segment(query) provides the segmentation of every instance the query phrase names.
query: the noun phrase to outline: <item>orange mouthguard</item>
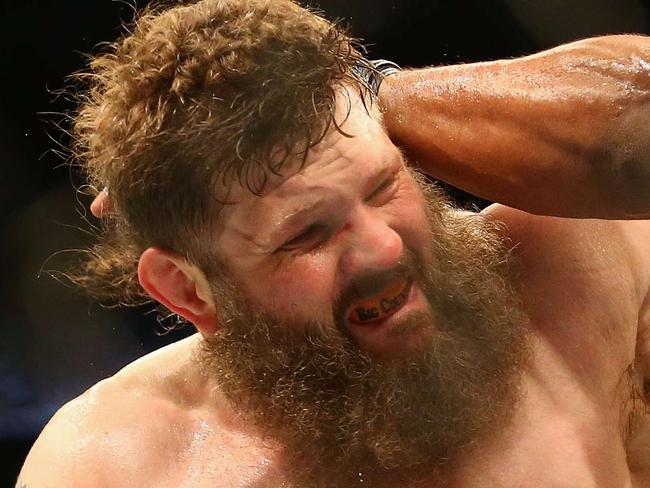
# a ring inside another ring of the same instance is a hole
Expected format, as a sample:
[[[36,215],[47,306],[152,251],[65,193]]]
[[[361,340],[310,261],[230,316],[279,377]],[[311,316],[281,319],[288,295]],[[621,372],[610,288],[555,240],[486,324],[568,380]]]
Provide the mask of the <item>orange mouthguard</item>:
[[[378,322],[385,319],[397,311],[403,305],[407,298],[410,287],[408,282],[403,281],[394,283],[388,287],[380,294],[375,297],[362,300],[355,305],[348,315],[348,320],[353,323],[360,324],[364,324]]]

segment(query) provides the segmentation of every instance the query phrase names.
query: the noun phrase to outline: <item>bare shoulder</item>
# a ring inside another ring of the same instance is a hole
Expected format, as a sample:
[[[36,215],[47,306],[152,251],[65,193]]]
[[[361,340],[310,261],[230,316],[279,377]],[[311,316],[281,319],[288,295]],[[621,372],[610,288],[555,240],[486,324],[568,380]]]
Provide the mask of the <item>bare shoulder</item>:
[[[572,361],[584,359],[586,368],[590,358],[584,354],[586,345],[585,332],[589,330],[591,353],[617,359],[616,369],[626,368],[633,359],[641,366],[645,377],[650,377],[650,220],[612,220],[559,218],[534,215],[500,205],[494,205],[483,211],[486,218],[501,222],[501,227],[514,248],[513,252],[521,265],[521,279],[524,286],[523,298],[535,328],[547,337],[554,337],[559,348],[566,352]],[[597,336],[604,339],[596,345]]]
[[[127,454],[133,454],[133,448],[143,435],[134,427],[142,422],[141,414],[148,410],[152,417],[157,406],[152,408],[157,402],[153,400],[143,403],[121,388],[118,382],[111,378],[102,381],[62,407],[50,420],[34,444],[27,457],[19,478],[21,484],[31,487],[80,486],[95,486],[99,487],[116,486],[117,476]]]
[[[90,391],[64,405],[50,420],[30,450],[20,474],[17,486],[39,487],[70,486],[106,486],[101,466],[98,446],[96,440],[98,432],[88,426],[88,412],[93,410],[90,398],[93,394]]]
[[[32,447],[21,472],[17,486],[41,488],[67,486],[92,487],[134,486],[134,473],[148,483],[160,476],[165,476],[171,462],[183,447],[183,440],[190,428],[184,408],[170,399],[169,389],[175,389],[174,380],[168,382],[163,363],[167,359],[167,366],[174,370],[173,359],[176,355],[164,350],[134,362],[112,377],[98,383],[83,394],[65,405],[53,416]],[[153,373],[157,370],[158,378]]]
[[[555,272],[572,272],[575,276],[580,273],[586,277],[597,273],[617,275],[633,283],[641,302],[646,298],[650,285],[650,220],[621,220],[573,219],[534,215],[495,203],[481,213],[490,220],[500,222],[506,235],[515,247],[517,255],[532,272],[543,269]]]

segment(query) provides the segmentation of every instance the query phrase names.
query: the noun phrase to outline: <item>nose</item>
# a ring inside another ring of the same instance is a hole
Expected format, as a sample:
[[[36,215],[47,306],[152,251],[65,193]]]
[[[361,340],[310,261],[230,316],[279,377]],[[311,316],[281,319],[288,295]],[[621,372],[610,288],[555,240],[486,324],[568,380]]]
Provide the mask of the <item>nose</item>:
[[[358,211],[349,222],[350,226],[348,244],[341,258],[342,269],[345,274],[355,275],[359,272],[373,270],[377,271],[393,269],[398,263],[404,249],[404,245],[401,237],[397,231],[391,227],[380,209],[367,207]]]

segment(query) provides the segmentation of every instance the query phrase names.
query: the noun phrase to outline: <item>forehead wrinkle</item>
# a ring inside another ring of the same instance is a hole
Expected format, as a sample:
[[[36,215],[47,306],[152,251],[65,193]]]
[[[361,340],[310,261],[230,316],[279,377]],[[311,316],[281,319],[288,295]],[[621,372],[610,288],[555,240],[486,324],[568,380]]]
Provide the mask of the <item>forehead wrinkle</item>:
[[[340,172],[340,165],[348,166],[350,162],[349,158],[343,153],[339,147],[340,139],[335,138],[331,141],[324,141],[311,150],[304,166],[294,173],[288,176],[273,189],[271,193],[276,193],[278,196],[285,197],[289,194],[307,190],[311,191],[324,188],[320,183],[320,178],[310,178],[313,172],[325,170],[327,174]]]
[[[369,170],[365,165],[354,165],[353,160],[359,157],[343,149],[335,142],[322,151],[314,161],[308,162],[307,166],[292,175],[287,177],[278,185],[263,196],[255,198],[246,213],[258,217],[253,220],[260,222],[257,228],[270,229],[268,239],[272,240],[288,222],[300,220],[301,216],[308,215],[333,196],[341,193],[341,188],[355,190],[344,182],[342,186],[336,184],[342,179],[353,179],[364,182],[361,189],[365,191],[372,190],[371,186],[376,185],[392,171],[396,160],[401,161],[401,154],[397,151],[385,151],[378,162]],[[286,203],[298,199],[296,204]],[[327,178],[334,172],[335,178]],[[348,140],[338,139],[345,144]],[[313,177],[313,172],[321,173]],[[323,180],[330,183],[323,185]],[[345,169],[352,170],[345,173]]]
[[[271,194],[261,197],[257,197],[244,209],[240,218],[236,219],[237,225],[232,226],[235,234],[252,244],[261,251],[267,251],[271,249],[275,235],[291,220],[299,220],[301,216],[307,215],[322,204],[327,198],[321,190],[327,189],[329,193],[335,191],[323,185],[309,185],[309,191],[301,191],[300,194],[307,196],[300,199],[295,205],[288,207],[282,203],[288,199],[285,195]],[[314,195],[316,190],[319,195]]]
[[[351,160],[337,147],[329,161],[313,164],[322,167],[327,167],[325,175],[310,179],[308,173],[318,168],[310,166],[289,177],[266,195],[254,198],[240,207],[241,214],[235,229],[241,237],[261,248],[269,247],[271,239],[289,222],[299,220],[303,216],[308,215],[336,195],[343,196],[337,183],[342,178],[362,179],[360,173],[366,176],[362,190],[369,191],[391,172],[396,161],[403,162],[399,150],[392,153],[387,152],[380,162],[369,171],[365,167],[354,168],[352,173],[344,173],[341,169],[350,168]],[[323,180],[333,182],[327,175],[333,173],[341,176],[334,179],[334,183],[323,184]],[[253,233],[252,229],[262,230],[263,242],[259,238],[261,233]],[[353,191],[354,189],[344,184],[343,189]]]
[[[281,191],[272,193],[263,197],[256,197],[245,213],[246,222],[239,220],[240,226],[234,226],[233,230],[242,238],[251,243],[262,251],[270,250],[277,235],[282,233],[286,227],[290,227],[304,218],[312,214],[337,196],[345,198],[337,185],[324,185],[319,182],[312,183],[302,177],[289,186],[285,186]],[[369,174],[369,181],[374,184],[385,177],[392,169],[393,163],[387,158]],[[293,198],[301,197],[294,205],[282,205]],[[254,233],[249,229],[256,229],[262,231]],[[342,200],[338,206],[343,209]],[[274,202],[279,202],[275,206]]]
[[[305,201],[313,200],[315,196],[319,196],[317,200],[322,200],[322,196],[335,191],[340,180],[345,175],[344,170],[352,166],[352,162],[348,154],[339,147],[338,140],[314,154],[303,168],[293,175],[289,177],[276,187],[273,192],[279,198],[284,200],[299,197]],[[309,204],[302,204],[291,210],[294,214],[309,206]]]
[[[279,231],[279,227],[289,219],[295,219],[319,206],[327,192],[336,193],[341,178],[348,179],[353,178],[357,181],[363,179],[365,188],[369,180],[376,179],[378,174],[384,174],[392,165],[395,159],[394,151],[385,151],[379,159],[373,146],[369,152],[367,146],[359,146],[358,140],[366,141],[368,135],[378,132],[383,132],[386,139],[379,108],[373,104],[370,108],[370,115],[363,109],[359,111],[361,117],[352,130],[353,138],[349,139],[334,131],[312,148],[302,168],[298,168],[298,160],[286,166],[287,174],[272,178],[277,179],[275,185],[271,182],[267,191],[261,196],[255,196],[242,192],[236,211],[232,215],[238,223],[236,231],[242,238],[260,248],[268,247],[271,239],[277,232],[270,232],[269,228]],[[359,160],[368,160],[369,157],[377,162],[368,172],[368,165],[358,164]],[[286,202],[297,198],[301,199],[294,205],[290,205]],[[336,178],[327,178],[333,173],[341,175]],[[311,203],[316,195],[320,196],[317,201]],[[356,119],[346,120],[345,126]],[[352,169],[352,172],[344,172],[346,168]],[[311,177],[314,172],[318,172],[317,177]],[[253,229],[263,231],[254,233]],[[362,149],[364,154],[358,155]],[[323,181],[331,182],[323,185]],[[396,152],[401,156],[398,148]],[[265,236],[262,241],[260,235]]]

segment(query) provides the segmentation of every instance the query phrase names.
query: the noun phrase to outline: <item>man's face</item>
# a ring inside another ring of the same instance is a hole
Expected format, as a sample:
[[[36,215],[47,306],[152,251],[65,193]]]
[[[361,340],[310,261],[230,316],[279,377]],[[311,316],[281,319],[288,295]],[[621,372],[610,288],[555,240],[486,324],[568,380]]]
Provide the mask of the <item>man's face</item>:
[[[412,255],[411,263],[432,264],[432,244],[423,195],[406,167],[401,153],[392,143],[376,118],[369,116],[357,99],[343,128],[352,138],[345,137],[334,131],[312,150],[302,171],[287,169],[285,176],[271,181],[270,190],[260,199],[242,190],[233,197],[238,203],[223,209],[223,229],[217,245],[240,289],[252,303],[279,319],[286,317],[297,323],[315,321],[333,327],[337,324],[353,337],[364,351],[390,358],[398,357],[422,341],[421,330],[395,338],[393,333],[404,316],[417,312],[432,315],[432,310],[422,294],[421,284],[403,262],[406,255]]]
[[[391,473],[395,480],[447,464],[466,445],[501,427],[512,411],[517,392],[516,379],[525,355],[525,317],[507,276],[507,254],[495,230],[477,215],[465,215],[453,209],[441,194],[406,168],[403,158],[378,123],[356,101],[343,128],[352,138],[333,132],[311,152],[304,168],[285,173],[261,198],[241,192],[236,195],[237,204],[225,208],[217,244],[225,269],[213,284],[222,329],[206,339],[201,359],[208,373],[215,376],[224,392],[257,426],[301,455],[299,479],[309,486],[348,486],[362,470],[367,483],[381,486],[371,473]]]

